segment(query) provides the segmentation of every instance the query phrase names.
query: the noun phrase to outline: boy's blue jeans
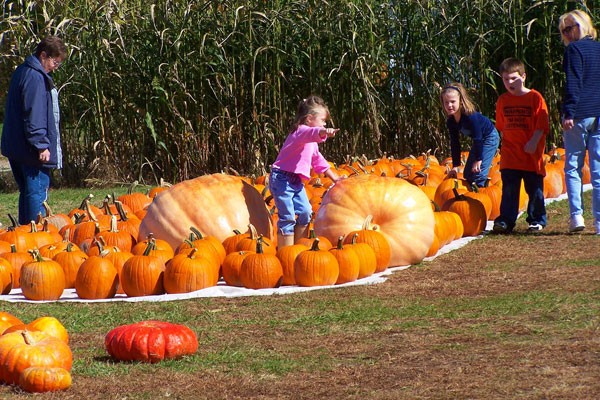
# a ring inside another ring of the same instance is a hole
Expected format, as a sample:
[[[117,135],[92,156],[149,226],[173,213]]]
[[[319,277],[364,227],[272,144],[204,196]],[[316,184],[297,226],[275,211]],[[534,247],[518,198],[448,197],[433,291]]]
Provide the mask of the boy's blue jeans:
[[[9,160],[13,175],[19,189],[18,220],[19,224],[24,225],[28,224],[32,221],[35,221],[40,213],[45,217],[45,210],[42,203],[47,200],[48,190],[50,183],[50,169],[31,166],[22,164],[12,160]]]
[[[592,213],[596,221],[600,221],[600,126],[599,118],[584,118],[586,119],[575,120],[573,128],[567,131],[563,132],[563,138],[565,150],[565,166],[564,166],[566,186],[571,216],[583,213],[582,191],[583,193],[582,172],[587,149],[589,160],[589,165],[591,177],[592,191]]]
[[[472,172],[472,166],[475,161],[475,157],[472,151],[468,155],[467,160],[464,167],[463,174],[464,179],[471,183],[475,183],[479,187],[484,187],[486,183],[493,159],[497,152],[500,139],[498,131],[495,128],[484,140],[483,144],[481,170],[477,173]]]
[[[502,222],[506,223],[507,227],[512,230],[515,225],[519,210],[519,202],[521,186],[522,180],[529,199],[527,209],[527,216],[526,221],[530,224],[539,224],[546,227],[547,222],[547,218],[544,197],[543,183],[544,177],[532,171],[527,171],[511,169],[501,169],[502,189],[502,193],[500,209],[500,215],[496,218],[495,222]]]
[[[274,201],[278,214],[278,224],[277,222],[278,233],[285,235],[293,235],[295,225],[308,225],[310,221],[312,213],[312,207],[310,203],[303,183],[299,175],[293,174],[275,169],[273,169],[270,175],[269,184],[270,191],[273,196]]]

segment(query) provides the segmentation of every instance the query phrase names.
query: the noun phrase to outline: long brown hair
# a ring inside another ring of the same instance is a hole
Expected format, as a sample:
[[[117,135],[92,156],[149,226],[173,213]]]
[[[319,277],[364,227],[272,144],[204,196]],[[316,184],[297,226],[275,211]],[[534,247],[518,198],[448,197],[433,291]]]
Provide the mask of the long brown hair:
[[[453,82],[444,86],[440,94],[440,100],[443,106],[443,95],[451,91],[456,91],[459,93],[460,101],[460,108],[461,114],[470,115],[476,112],[476,108],[475,104],[471,99],[467,91],[463,85],[457,82]]]

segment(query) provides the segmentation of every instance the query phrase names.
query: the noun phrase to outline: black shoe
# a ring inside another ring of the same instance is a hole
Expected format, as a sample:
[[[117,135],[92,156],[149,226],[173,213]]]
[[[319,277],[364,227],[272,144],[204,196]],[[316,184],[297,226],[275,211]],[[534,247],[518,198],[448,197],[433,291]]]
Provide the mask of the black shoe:
[[[495,233],[499,234],[503,234],[510,233],[511,231],[506,223],[502,221],[501,221],[494,222],[494,223],[492,231]]]

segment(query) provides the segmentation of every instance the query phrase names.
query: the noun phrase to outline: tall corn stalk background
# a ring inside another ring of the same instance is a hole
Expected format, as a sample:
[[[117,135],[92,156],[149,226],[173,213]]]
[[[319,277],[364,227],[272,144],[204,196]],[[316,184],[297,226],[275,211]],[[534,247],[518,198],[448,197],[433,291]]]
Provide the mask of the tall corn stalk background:
[[[267,171],[285,138],[299,100],[313,93],[323,96],[330,108],[334,125],[342,129],[337,137],[323,145],[322,154],[338,164],[357,154],[376,159],[384,154],[400,157],[432,150],[440,157],[448,155],[448,140],[439,100],[439,88],[449,81],[459,81],[469,87],[481,111],[493,119],[497,96],[504,90],[496,71],[502,59],[513,55],[526,61],[528,85],[542,92],[550,108],[552,131],[547,143],[561,145],[559,113],[563,79],[561,68],[563,48],[557,28],[559,15],[575,8],[585,9],[597,21],[600,16],[600,1],[555,1],[495,0],[319,1],[172,1],[112,0],[108,1],[58,0],[50,1],[3,1],[0,23],[0,114],[12,71],[30,54],[41,37],[51,33],[61,36],[69,47],[69,58],[53,76],[60,89],[63,144],[66,161],[63,182],[79,186],[87,179],[157,182],[161,177],[174,182],[207,173],[222,171],[259,175]]]

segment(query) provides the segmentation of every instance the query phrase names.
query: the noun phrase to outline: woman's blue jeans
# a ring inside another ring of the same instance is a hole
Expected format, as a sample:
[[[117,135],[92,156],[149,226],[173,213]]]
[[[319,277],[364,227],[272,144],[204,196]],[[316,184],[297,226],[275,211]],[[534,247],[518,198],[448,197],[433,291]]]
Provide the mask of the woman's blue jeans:
[[[19,189],[18,218],[19,224],[24,225],[36,220],[40,213],[45,217],[45,210],[42,203],[47,200],[48,191],[50,183],[50,169],[31,166],[22,164],[12,160],[9,160],[13,175]]]
[[[565,152],[565,166],[564,166],[566,186],[571,216],[583,213],[584,208],[582,198],[583,187],[582,178],[582,169],[585,161],[586,149],[588,153],[592,188],[592,213],[596,221],[600,221],[600,129],[599,118],[584,118],[586,119],[575,120],[573,128],[567,131],[563,132],[563,137]]]
[[[497,152],[500,140],[499,132],[495,129],[484,139],[482,153],[482,160],[480,172],[476,173],[472,172],[472,166],[475,161],[475,157],[472,150],[469,154],[463,170],[463,177],[470,183],[474,183],[479,187],[484,187],[486,183],[493,159]]]
[[[284,235],[293,235],[295,225],[308,225],[310,221],[312,213],[312,207],[310,203],[303,183],[299,175],[289,173],[273,169],[270,175],[269,186],[278,214],[278,222],[277,224],[278,232]]]

